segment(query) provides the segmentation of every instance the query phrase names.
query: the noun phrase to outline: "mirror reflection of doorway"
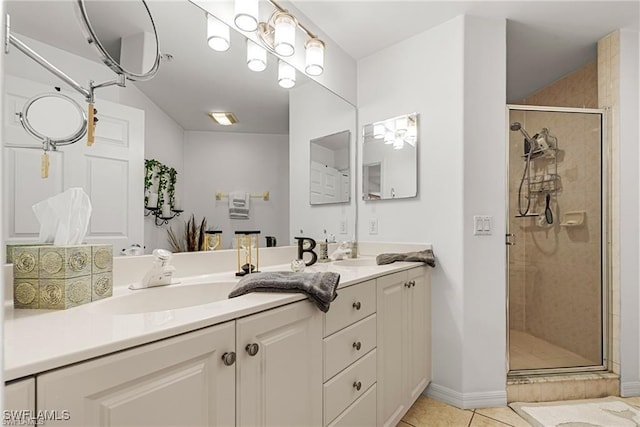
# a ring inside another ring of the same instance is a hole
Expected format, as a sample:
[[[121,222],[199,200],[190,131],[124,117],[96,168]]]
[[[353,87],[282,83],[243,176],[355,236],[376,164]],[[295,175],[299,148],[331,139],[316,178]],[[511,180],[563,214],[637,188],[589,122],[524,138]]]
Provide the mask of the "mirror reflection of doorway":
[[[380,162],[363,165],[363,180],[365,187],[364,195],[363,196],[365,200],[380,199],[382,194],[381,181],[381,172],[382,168]]]

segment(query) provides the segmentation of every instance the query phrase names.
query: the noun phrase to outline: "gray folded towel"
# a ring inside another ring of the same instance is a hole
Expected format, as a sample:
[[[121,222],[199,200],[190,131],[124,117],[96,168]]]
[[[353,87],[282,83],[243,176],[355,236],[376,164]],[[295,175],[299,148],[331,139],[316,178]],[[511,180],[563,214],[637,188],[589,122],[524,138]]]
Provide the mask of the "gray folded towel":
[[[403,253],[397,253],[381,254],[376,257],[376,263],[379,265],[389,264],[394,262],[399,261],[422,262],[432,267],[435,267],[435,257],[431,249],[425,249],[427,250],[413,252]]]
[[[255,273],[244,276],[229,294],[229,298],[236,297],[251,292],[270,292],[293,293],[303,293],[307,295],[310,300],[316,304],[321,311],[328,312],[330,304],[337,296],[336,289],[339,283],[340,278],[340,274],[333,272],[318,272],[310,273],[288,272],[284,272],[267,272]]]

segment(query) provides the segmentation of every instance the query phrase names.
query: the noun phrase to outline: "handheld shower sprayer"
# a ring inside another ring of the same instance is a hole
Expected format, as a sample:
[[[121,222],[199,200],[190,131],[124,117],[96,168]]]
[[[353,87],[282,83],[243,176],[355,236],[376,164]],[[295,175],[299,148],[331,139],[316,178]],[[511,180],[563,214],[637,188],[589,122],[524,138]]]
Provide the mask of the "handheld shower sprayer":
[[[528,133],[522,126],[520,122],[512,122],[510,126],[510,130],[513,131],[519,131],[524,135],[525,139],[528,143],[533,145],[534,141]]]

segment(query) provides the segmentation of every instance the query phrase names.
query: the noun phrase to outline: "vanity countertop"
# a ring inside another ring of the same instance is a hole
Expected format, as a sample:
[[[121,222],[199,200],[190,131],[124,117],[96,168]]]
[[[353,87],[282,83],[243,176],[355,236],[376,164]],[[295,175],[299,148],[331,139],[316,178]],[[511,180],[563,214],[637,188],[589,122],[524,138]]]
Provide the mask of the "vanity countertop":
[[[113,297],[61,311],[20,309],[15,311],[11,302],[5,303],[4,343],[5,381],[32,375],[114,352],[210,326],[304,299],[304,294],[266,293],[252,293],[235,298],[182,308],[159,311],[125,314],[114,314],[100,308],[100,304],[110,304],[112,300],[133,293],[150,292],[154,289],[129,290],[125,283],[115,283]],[[335,271],[341,274],[339,289],[348,285],[417,266],[419,263],[397,262],[389,265],[341,265],[337,263],[318,263],[305,269],[306,272],[325,271]],[[238,281],[233,271],[179,278],[183,283],[169,286],[182,286],[199,285],[214,286]],[[265,267],[261,271],[286,271],[291,269],[287,263]]]

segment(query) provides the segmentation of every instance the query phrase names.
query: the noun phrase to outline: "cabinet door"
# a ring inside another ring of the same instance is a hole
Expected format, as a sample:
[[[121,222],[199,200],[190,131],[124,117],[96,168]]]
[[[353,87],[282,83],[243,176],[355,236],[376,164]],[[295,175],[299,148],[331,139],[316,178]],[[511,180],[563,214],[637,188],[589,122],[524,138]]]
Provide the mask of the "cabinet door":
[[[405,379],[408,375],[405,360],[405,345],[407,332],[405,327],[407,314],[405,308],[406,295],[409,291],[406,278],[406,271],[381,277],[377,281],[377,336],[378,366],[377,373],[378,395],[378,422],[383,425],[395,426],[408,409],[406,405],[407,399],[406,394]]]
[[[237,320],[237,405],[238,426],[318,426],[322,424],[322,313],[307,300],[256,314]]]
[[[4,402],[3,425],[17,425],[34,426],[36,420],[32,419],[35,415],[35,378],[31,378],[14,382],[5,386],[4,391]]]
[[[412,286],[408,288],[406,304],[407,322],[406,327],[408,339],[405,345],[405,353],[408,358],[406,362],[408,376],[407,385],[411,405],[420,395],[431,381],[431,351],[430,282],[427,267],[420,267],[408,271],[408,281]]]
[[[38,410],[68,410],[70,417],[68,421],[54,422],[50,424],[88,426],[222,426],[235,425],[235,365],[226,366],[222,359],[222,355],[235,349],[235,334],[234,321],[219,325],[100,358],[39,376],[37,394]]]

